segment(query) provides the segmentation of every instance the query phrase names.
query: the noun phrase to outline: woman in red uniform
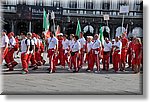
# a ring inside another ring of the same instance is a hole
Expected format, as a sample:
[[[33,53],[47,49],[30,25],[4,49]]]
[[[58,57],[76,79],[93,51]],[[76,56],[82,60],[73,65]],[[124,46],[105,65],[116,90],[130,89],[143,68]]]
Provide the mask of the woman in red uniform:
[[[135,43],[135,45],[133,47],[133,57],[134,71],[135,73],[139,73],[140,71],[140,67],[142,55],[142,48],[141,39],[140,38],[136,38]]]

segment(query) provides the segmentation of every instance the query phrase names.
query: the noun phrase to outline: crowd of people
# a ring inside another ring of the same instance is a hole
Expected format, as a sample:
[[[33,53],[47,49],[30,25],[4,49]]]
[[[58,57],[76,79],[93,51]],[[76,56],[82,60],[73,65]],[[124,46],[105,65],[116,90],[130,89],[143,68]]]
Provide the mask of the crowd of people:
[[[95,34],[93,38],[93,36],[87,36],[87,39],[84,38],[84,33],[80,31],[80,36],[74,35],[75,34],[70,34],[70,36],[61,33],[56,36],[54,32],[50,32],[50,36],[49,37],[43,36],[42,37],[37,34],[29,32],[28,33],[24,32],[20,33],[21,38],[20,42],[18,38],[19,37],[14,37],[14,33],[12,32],[11,32],[7,34],[7,30],[3,30],[2,32],[2,36],[1,53],[2,57],[1,64],[5,59],[6,65],[9,69],[9,71],[13,71],[15,66],[19,63],[15,61],[14,57],[14,53],[15,51],[18,55],[19,51],[21,53],[22,73],[22,74],[26,74],[29,72],[28,68],[33,67],[32,71],[33,70],[37,70],[39,65],[40,66],[44,65],[46,62],[43,57],[43,53],[47,51],[47,57],[49,60],[49,73],[55,73],[56,69],[56,66],[61,65],[64,69],[67,65],[68,70],[74,72],[78,72],[83,67],[84,63],[87,63],[87,67],[86,71],[89,72],[93,72],[98,73],[102,70],[100,69],[107,71],[109,70],[110,60],[112,60],[113,68],[114,72],[116,73],[119,71],[125,71],[126,69],[126,64],[127,62],[129,68],[131,68],[134,72],[135,73],[139,73],[141,67],[143,63],[142,45],[141,40],[140,38],[133,37],[132,40],[127,38],[127,34],[125,32],[120,36],[115,37],[115,39],[110,40],[107,36],[104,40],[104,43],[101,42],[98,34]],[[104,68],[100,68],[100,61],[102,61],[103,67]],[[94,66],[96,63],[96,69],[94,72]]]

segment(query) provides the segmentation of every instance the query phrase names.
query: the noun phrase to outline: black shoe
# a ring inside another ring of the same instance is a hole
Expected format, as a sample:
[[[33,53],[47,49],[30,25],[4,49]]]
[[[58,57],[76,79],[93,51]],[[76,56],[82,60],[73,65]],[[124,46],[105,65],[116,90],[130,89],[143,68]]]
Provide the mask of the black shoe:
[[[43,65],[45,65],[46,61],[44,59],[43,61]]]
[[[29,68],[33,68],[35,66],[29,66]]]
[[[37,70],[39,68],[37,66],[32,69],[33,70]]]

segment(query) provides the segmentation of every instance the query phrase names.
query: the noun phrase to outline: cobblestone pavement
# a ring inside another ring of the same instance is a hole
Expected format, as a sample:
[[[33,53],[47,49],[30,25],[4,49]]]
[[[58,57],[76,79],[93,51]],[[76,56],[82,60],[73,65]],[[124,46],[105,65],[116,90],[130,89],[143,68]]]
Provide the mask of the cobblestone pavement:
[[[87,66],[86,64],[79,72],[80,73],[73,73],[67,70],[67,68],[65,69],[61,68],[61,66],[57,66],[57,70],[56,73],[49,74],[47,70],[48,66],[49,68],[48,61],[45,66],[40,66],[38,70],[34,71],[30,70],[29,68],[30,73],[26,75],[22,75],[21,72],[21,65],[20,63],[16,66],[14,71],[10,71],[8,72],[6,67],[3,67],[2,74],[0,77],[3,76],[3,93],[1,94],[143,94],[143,87],[142,89],[143,84],[142,77],[142,73],[138,74],[133,74],[133,73],[130,68],[127,68],[125,72],[121,72],[115,73],[113,72],[112,65],[110,65],[110,69],[108,72],[104,71],[101,71],[101,72],[97,74],[92,72],[93,73],[89,73],[84,70],[88,67]],[[20,61],[21,60],[17,59],[19,63]],[[102,69],[102,64],[101,67]]]

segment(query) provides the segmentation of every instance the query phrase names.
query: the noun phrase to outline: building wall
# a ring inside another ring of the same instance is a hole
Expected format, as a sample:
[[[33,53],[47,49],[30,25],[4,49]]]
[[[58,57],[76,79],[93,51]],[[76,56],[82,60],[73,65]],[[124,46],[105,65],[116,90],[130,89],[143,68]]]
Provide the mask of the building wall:
[[[124,4],[129,5],[130,11],[129,13],[125,14],[125,21],[124,26],[125,28],[128,23],[129,25],[129,29],[130,31],[135,27],[139,26],[142,27],[143,21],[143,13],[140,9],[140,5],[139,4],[143,1],[139,0],[43,0],[43,3],[42,0],[3,0],[3,5],[14,5],[14,7],[3,7],[4,13],[4,15],[9,15],[9,13],[11,17],[15,17],[16,11],[15,5],[20,4],[32,5],[43,6],[54,6],[55,3],[58,2],[60,3],[60,7],[63,7],[63,16],[61,20],[60,21],[56,21],[56,24],[60,24],[61,22],[62,27],[63,28],[61,28],[64,33],[67,33],[66,30],[69,29],[69,24],[72,23],[73,23],[76,28],[76,24],[78,18],[79,19],[81,24],[82,29],[89,23],[95,28],[94,32],[97,33],[99,32],[99,25],[106,25],[106,21],[103,20],[103,14],[107,14],[106,13],[110,15],[110,19],[108,23],[108,25],[111,31],[111,34],[112,38],[114,37],[116,28],[119,26],[121,26],[122,20],[122,14],[119,13],[119,11],[120,5]],[[42,20],[34,20],[32,19],[31,21],[27,20],[14,20],[6,18],[5,19],[8,23],[11,29],[10,31],[13,30],[18,34],[19,34],[18,25],[20,22],[24,22],[22,23],[23,25],[21,26],[25,26],[25,29],[29,30],[29,22],[32,22],[32,31],[36,31],[33,29],[37,28],[36,29],[40,28],[40,25],[42,25]],[[73,7],[71,10],[70,5],[69,7],[71,1],[77,1],[77,6],[74,10]],[[92,2],[93,4],[93,9],[86,9],[86,2]],[[108,3],[111,5],[110,6],[109,10],[105,10],[103,9],[103,5],[104,3]],[[70,19],[70,21],[67,20]],[[71,12],[74,11],[76,12]],[[38,21],[38,25],[37,23]],[[133,21],[133,25],[132,23]]]

